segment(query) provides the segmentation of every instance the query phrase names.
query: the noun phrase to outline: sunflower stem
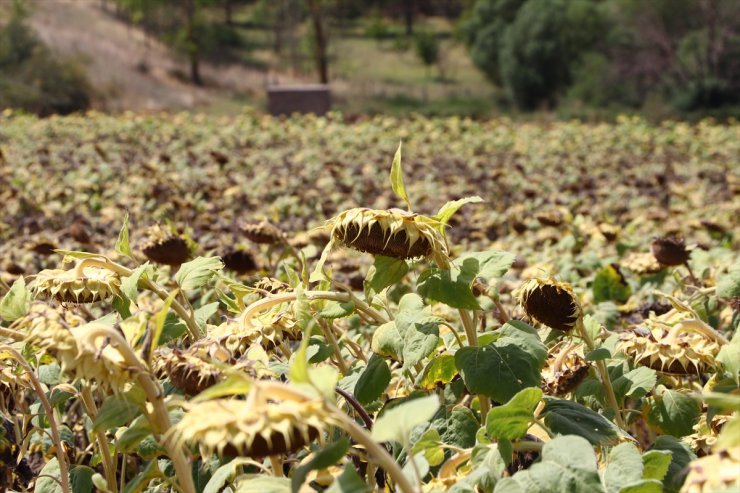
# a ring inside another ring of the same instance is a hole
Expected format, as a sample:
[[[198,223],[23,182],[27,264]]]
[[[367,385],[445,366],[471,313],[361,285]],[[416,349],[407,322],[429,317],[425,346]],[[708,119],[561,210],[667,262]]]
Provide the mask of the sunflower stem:
[[[195,487],[190,466],[190,462],[186,456],[184,450],[177,446],[169,435],[169,431],[172,427],[166,405],[163,399],[164,392],[157,381],[153,378],[144,364],[137,356],[122,336],[110,327],[102,325],[92,325],[85,335],[92,340],[98,336],[106,337],[110,342],[111,346],[119,352],[126,362],[128,366],[136,372],[138,381],[141,385],[152,408],[147,414],[154,435],[165,449],[175,468],[179,489],[184,493],[195,493]]]
[[[319,319],[319,324],[325,337],[330,343],[333,348],[337,361],[340,370],[343,376],[346,376],[349,370],[349,369],[342,355],[341,356],[341,351],[336,338],[333,332],[326,321]]]
[[[22,367],[27,374],[35,390],[46,415],[49,425],[52,441],[56,449],[57,460],[59,465],[60,481],[60,485],[63,493],[71,493],[70,485],[69,468],[65,451],[61,441],[59,430],[56,418],[52,407],[39,380],[31,367],[22,355],[16,350],[8,345],[0,346],[0,350],[5,351]]]
[[[104,431],[100,430],[94,432],[99,448],[106,481],[109,490],[114,493],[118,492],[116,478],[116,464],[111,455],[108,439]],[[98,410],[88,386],[83,386],[80,392],[80,397],[86,412],[92,421],[94,422],[98,414]]]
[[[605,390],[608,404],[612,409],[615,415],[615,421],[622,429],[626,429],[625,424],[622,418],[619,405],[617,401],[606,365],[602,359],[596,362],[597,370]],[[575,325],[577,330],[583,339],[590,352],[596,350],[595,345],[593,340],[584,326],[582,317],[578,317]]]
[[[713,328],[699,319],[692,319],[682,321],[673,326],[664,340],[670,344],[675,344],[678,337],[681,333],[690,332],[694,332],[702,335],[716,342],[721,345],[729,344],[728,340]]]

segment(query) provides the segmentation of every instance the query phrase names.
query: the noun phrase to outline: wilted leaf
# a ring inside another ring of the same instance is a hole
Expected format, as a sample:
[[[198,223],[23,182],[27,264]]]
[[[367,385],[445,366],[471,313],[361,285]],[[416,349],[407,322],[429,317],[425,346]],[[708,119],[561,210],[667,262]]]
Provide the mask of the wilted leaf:
[[[9,290],[0,302],[0,318],[12,322],[26,315],[30,309],[32,297],[31,293],[26,287],[24,278],[21,275],[13,284]]]
[[[128,257],[133,258],[133,254],[130,247],[129,242],[129,215],[126,211],[124,218],[122,226],[119,233],[118,238],[115,244],[115,250],[120,254]]]
[[[594,296],[594,301],[598,303],[606,301],[616,301],[622,303],[628,300],[631,294],[631,289],[624,278],[616,267],[612,265],[608,265],[597,272],[596,276],[593,282],[592,289]]]

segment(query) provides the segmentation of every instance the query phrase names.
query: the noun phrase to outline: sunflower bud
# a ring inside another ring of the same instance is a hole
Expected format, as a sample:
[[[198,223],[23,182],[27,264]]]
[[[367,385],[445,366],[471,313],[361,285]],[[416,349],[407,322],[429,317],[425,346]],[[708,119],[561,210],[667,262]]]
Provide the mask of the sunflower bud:
[[[518,301],[529,317],[553,329],[564,331],[570,331],[582,315],[582,309],[570,285],[566,283],[560,283],[552,279],[533,278],[525,282],[514,294]]]

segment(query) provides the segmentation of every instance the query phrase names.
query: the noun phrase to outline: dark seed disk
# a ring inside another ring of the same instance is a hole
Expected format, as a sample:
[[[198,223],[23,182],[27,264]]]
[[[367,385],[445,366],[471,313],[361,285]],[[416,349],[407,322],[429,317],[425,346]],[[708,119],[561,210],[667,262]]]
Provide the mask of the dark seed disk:
[[[569,293],[554,286],[545,284],[537,287],[527,295],[524,303],[524,307],[528,315],[542,323],[554,329],[562,331],[568,331],[572,329],[577,319],[577,308],[573,299]]]
[[[426,238],[420,237],[409,249],[409,240],[407,234],[403,231],[398,231],[389,238],[377,222],[368,227],[363,228],[361,232],[356,224],[351,224],[346,227],[343,232],[338,234],[339,238],[346,246],[375,255],[381,255],[395,258],[404,259],[429,256],[432,250],[432,246]]]

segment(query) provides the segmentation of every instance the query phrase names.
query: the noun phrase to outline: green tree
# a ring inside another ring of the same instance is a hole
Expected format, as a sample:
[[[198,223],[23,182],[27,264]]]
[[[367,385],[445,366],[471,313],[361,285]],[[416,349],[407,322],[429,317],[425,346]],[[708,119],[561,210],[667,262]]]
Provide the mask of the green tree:
[[[581,55],[596,43],[604,31],[604,21],[597,2],[590,0],[478,0],[461,29],[470,46],[473,61],[487,76],[490,80],[504,87],[518,107],[527,110],[533,109],[543,104],[553,107],[557,98],[572,81],[572,72]]]
[[[427,31],[423,31],[416,34],[415,39],[415,46],[417,55],[421,62],[428,68],[438,63],[440,58],[440,47],[438,39],[432,32]]]

